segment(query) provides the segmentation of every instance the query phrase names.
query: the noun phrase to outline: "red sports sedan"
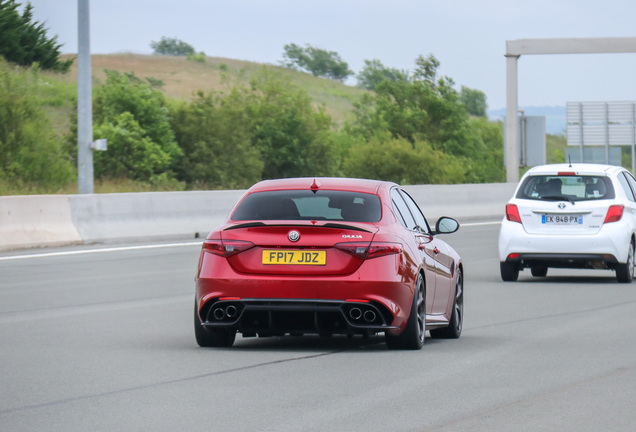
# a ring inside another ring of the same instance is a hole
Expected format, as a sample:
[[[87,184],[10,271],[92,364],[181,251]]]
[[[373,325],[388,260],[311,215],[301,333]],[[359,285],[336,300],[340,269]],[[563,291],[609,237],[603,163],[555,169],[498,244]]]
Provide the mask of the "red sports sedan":
[[[203,244],[197,273],[194,318],[196,341],[202,347],[230,347],[239,331],[245,337],[314,334],[325,335],[369,335],[383,332],[389,349],[421,349],[428,329],[432,338],[458,338],[462,332],[463,312],[463,267],[459,254],[436,235],[458,231],[459,225],[453,218],[441,217],[433,230],[414,200],[397,184],[383,181],[339,178],[297,178],[262,181],[251,187],[239,201],[223,224],[212,230]]]

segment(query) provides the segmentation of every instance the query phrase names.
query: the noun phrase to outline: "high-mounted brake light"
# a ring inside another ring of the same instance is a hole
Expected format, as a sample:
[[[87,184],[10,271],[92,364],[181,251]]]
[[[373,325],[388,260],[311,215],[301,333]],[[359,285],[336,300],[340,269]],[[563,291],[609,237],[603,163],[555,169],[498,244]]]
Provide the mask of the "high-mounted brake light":
[[[246,241],[212,239],[210,240],[205,240],[203,244],[203,250],[219,256],[228,257],[254,247],[253,243]]]
[[[365,243],[363,242],[351,242],[349,243],[339,243],[334,246],[335,248],[343,251],[361,259],[369,259],[394,254],[400,254],[402,251],[402,245],[398,243],[378,242]]]
[[[624,209],[624,205],[611,205],[608,210],[604,223],[608,223],[620,221],[622,217]]]
[[[574,172],[558,172],[557,175],[560,176],[573,176],[578,175]]]
[[[507,204],[506,207],[506,219],[513,222],[522,223],[518,209],[518,207],[514,204]]]

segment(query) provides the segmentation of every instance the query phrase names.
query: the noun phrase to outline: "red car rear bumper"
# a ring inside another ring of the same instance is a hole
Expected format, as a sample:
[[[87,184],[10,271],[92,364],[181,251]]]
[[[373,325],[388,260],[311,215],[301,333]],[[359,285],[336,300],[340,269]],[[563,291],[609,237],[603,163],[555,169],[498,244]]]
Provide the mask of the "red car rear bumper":
[[[410,278],[399,274],[396,255],[367,260],[352,274],[329,277],[309,275],[297,276],[275,276],[255,274],[238,274],[226,260],[204,252],[196,282],[196,297],[200,319],[204,326],[218,326],[232,328],[248,333],[266,333],[275,329],[279,333],[299,332],[356,333],[367,331],[390,331],[397,334],[402,331],[410,314],[413,298],[413,284]],[[373,320],[365,319],[365,311],[367,318],[376,315]],[[230,314],[224,312],[230,306]],[[360,320],[354,320],[360,313]]]

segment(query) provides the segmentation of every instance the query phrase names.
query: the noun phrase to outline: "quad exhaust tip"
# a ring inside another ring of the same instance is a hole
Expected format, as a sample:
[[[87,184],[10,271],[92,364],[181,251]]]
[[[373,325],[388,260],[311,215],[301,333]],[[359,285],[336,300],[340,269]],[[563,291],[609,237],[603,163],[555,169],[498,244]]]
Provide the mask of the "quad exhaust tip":
[[[226,307],[225,311],[225,315],[229,318],[234,318],[237,314],[238,310],[235,305],[230,305]]]
[[[352,307],[349,311],[349,316],[352,320],[356,321],[363,320],[368,323],[372,323],[377,319],[377,314],[373,310],[369,309],[363,312],[360,308],[356,307]]]
[[[371,310],[368,310],[364,312],[363,316],[365,321],[371,323],[376,320],[376,314],[375,312]]]
[[[234,304],[230,304],[226,306],[220,306],[213,309],[212,314],[213,317],[216,321],[231,320],[237,317],[239,310]]]
[[[361,309],[356,307],[354,307],[350,309],[349,314],[350,318],[356,321],[360,319],[362,316],[363,315]]]
[[[219,307],[215,309],[214,308],[213,314],[214,318],[219,321],[224,319],[226,314],[223,308]]]

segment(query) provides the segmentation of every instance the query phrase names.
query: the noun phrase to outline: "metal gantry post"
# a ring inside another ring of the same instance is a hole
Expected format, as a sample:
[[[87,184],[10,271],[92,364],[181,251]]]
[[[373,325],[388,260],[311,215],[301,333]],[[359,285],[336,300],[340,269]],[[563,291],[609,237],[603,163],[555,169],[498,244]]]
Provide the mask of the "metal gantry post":
[[[518,55],[506,55],[506,120],[505,127],[506,163],[506,181],[509,183],[515,183],[519,181],[519,143],[518,120],[517,112],[518,108],[517,81],[517,69]]]
[[[90,40],[89,9],[89,0],[78,0],[78,144],[78,194],[93,194],[93,156],[91,144],[93,140],[92,121],[92,98],[91,75]]]

